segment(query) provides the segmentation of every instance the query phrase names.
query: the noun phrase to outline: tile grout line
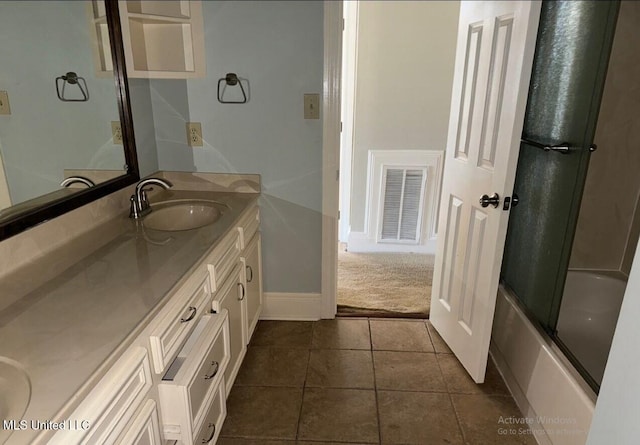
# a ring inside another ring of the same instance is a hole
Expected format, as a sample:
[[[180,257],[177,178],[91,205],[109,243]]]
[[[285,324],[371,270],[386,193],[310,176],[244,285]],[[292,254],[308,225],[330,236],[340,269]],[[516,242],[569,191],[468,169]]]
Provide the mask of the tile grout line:
[[[381,444],[382,442],[382,433],[380,413],[379,404],[378,394],[377,381],[375,367],[374,351],[373,346],[373,338],[371,328],[370,318],[367,318],[367,325],[369,329],[370,351],[373,376],[374,392],[376,408],[376,412],[378,427],[378,443]]]
[[[442,376],[445,382],[445,387],[447,390],[447,394],[453,410],[455,416],[457,425],[462,438],[463,443],[468,443],[466,438],[465,432],[462,426],[458,412],[453,401],[452,394],[450,391],[445,374],[442,369],[440,362],[436,353],[436,361],[439,368]],[[435,345],[434,348],[435,351]]]
[[[428,337],[433,349],[434,354],[437,352],[435,346],[435,344],[431,335],[431,333],[428,326],[428,318],[424,323],[424,328],[426,329]]]
[[[309,348],[307,350],[308,353],[307,364],[305,372],[305,377],[303,382],[301,399],[301,403],[299,412],[297,425],[296,429],[295,440],[297,443],[300,439],[299,436],[300,430],[300,426],[302,418],[302,413],[304,405],[304,398],[306,389],[306,385],[309,371],[311,352],[311,347],[313,343],[314,332],[316,324],[314,323],[310,326],[312,327],[311,332],[311,339],[309,344]]]

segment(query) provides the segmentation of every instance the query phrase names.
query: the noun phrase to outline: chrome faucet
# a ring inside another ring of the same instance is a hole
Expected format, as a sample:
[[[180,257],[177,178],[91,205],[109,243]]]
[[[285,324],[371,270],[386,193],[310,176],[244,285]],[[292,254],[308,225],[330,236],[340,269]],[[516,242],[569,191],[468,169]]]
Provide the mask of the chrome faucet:
[[[157,185],[163,187],[165,190],[173,186],[170,181],[158,178],[149,178],[139,181],[135,188],[135,193],[130,197],[131,205],[129,218],[137,219],[151,212],[151,208],[146,193],[147,187],[150,185]]]
[[[88,178],[81,176],[71,176],[61,181],[60,186],[64,187],[68,187],[73,184],[76,183],[80,183],[84,184],[88,187],[94,187],[95,183],[91,180]]]

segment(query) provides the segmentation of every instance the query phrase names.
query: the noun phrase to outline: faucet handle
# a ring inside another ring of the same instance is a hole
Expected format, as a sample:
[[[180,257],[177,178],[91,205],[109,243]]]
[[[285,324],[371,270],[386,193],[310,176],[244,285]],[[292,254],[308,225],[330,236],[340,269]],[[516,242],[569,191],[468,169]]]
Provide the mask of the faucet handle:
[[[130,211],[129,218],[137,219],[139,216],[139,211],[137,202],[135,194],[130,197]]]
[[[154,189],[151,187],[147,187],[140,190],[140,201],[139,206],[140,204],[140,209],[143,210],[149,207],[149,203],[147,195],[147,191],[152,190]]]

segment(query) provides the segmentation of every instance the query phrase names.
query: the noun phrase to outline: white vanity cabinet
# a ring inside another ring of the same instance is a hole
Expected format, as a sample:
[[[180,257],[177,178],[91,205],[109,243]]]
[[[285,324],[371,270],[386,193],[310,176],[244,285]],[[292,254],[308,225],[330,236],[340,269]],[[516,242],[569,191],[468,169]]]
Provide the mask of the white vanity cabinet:
[[[195,436],[203,427],[212,406],[218,403],[217,396],[220,388],[224,388],[223,377],[230,359],[228,312],[224,310],[218,314],[204,315],[200,320],[194,331],[163,377],[158,387],[162,413],[162,422],[165,439],[178,440],[185,444],[195,443]],[[225,407],[222,418],[217,420],[219,427],[226,411]]]
[[[238,259],[235,265],[227,279],[218,292],[214,295],[212,305],[212,311],[216,313],[220,313],[228,310],[229,318],[230,346],[231,358],[225,373],[225,380],[227,387],[227,394],[224,396],[228,396],[236,377],[247,349],[246,329],[247,323],[246,305],[244,303],[244,299],[246,295],[246,289],[244,285],[243,268],[243,263]]]
[[[59,431],[48,443],[64,445],[73,444],[115,444],[119,435],[131,421],[138,407],[145,401],[152,386],[152,378],[148,354],[146,349],[141,347],[133,347],[126,351],[92,390],[88,395],[66,420],[65,429]]]
[[[262,307],[262,275],[259,224],[259,208],[253,205],[239,221],[237,227],[237,234],[231,233],[222,241],[221,246],[238,246],[238,256],[235,249],[233,255],[226,254],[226,263],[218,263],[211,269],[214,283],[219,288],[213,297],[212,311],[217,312],[226,309],[229,313],[231,360],[225,374],[226,392],[228,397],[247,350],[247,346],[260,316]],[[219,272],[229,270],[232,258],[236,260],[235,264],[228,275]],[[219,285],[222,275],[225,280],[223,285]],[[220,251],[228,251],[230,247],[222,247]]]
[[[147,400],[140,412],[131,423],[121,438],[117,441],[118,445],[159,445],[163,443],[160,428],[157,405],[154,400]]]
[[[246,338],[246,343],[248,344],[254,331],[260,316],[263,302],[262,281],[261,242],[261,238],[259,230],[260,218],[259,209],[256,205],[238,222],[238,230],[240,239],[241,255],[240,253],[244,268],[244,281],[246,293],[244,300],[247,321],[245,334]]]
[[[226,416],[226,401],[246,353],[249,340],[259,318],[262,306],[261,258],[258,207],[252,203],[226,233],[174,288],[165,303],[135,336],[115,361],[67,418],[75,422],[66,429],[52,435],[43,433],[41,443],[60,444],[168,445],[169,440],[184,445],[199,443],[215,444]]]
[[[152,354],[154,370],[158,374],[162,373],[173,358],[197,321],[197,316],[206,312],[211,295],[210,285],[210,278],[207,272],[204,270],[196,273],[185,282],[175,294],[174,298],[166,305],[152,323],[152,330],[150,336],[150,345]]]
[[[245,297],[247,317],[247,344],[248,344],[255,329],[261,313],[263,300],[262,285],[261,246],[261,238],[260,233],[256,233],[247,247],[243,250],[241,258],[244,267],[246,295]]]

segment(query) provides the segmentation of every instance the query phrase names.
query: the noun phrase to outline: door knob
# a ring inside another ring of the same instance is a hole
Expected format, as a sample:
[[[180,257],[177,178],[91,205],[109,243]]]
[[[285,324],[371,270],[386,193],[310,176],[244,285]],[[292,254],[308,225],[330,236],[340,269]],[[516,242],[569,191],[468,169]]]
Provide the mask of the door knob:
[[[479,200],[480,205],[484,208],[488,207],[489,205],[493,205],[494,208],[497,208],[500,202],[500,198],[498,194],[494,193],[491,197],[485,194],[483,195],[482,196]]]

